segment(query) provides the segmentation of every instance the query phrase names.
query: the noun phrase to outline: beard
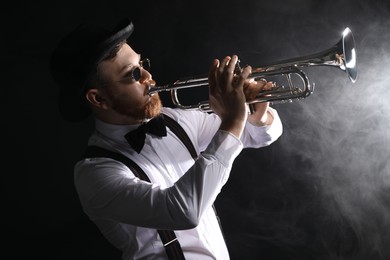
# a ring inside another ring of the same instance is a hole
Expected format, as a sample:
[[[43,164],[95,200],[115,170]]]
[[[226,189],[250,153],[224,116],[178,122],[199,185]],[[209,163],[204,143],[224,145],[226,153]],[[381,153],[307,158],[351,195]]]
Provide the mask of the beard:
[[[161,111],[162,105],[162,103],[158,93],[155,93],[149,100],[148,102],[140,106],[134,107],[136,106],[129,106],[128,102],[126,100],[118,98],[113,98],[115,99],[113,103],[114,104],[112,108],[118,113],[136,120],[143,120],[152,118],[159,115]]]

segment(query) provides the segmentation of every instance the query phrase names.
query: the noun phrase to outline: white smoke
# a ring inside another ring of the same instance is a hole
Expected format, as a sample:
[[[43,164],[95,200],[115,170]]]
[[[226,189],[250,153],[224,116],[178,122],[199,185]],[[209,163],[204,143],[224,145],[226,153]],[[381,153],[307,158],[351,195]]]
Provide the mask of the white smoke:
[[[234,231],[247,238],[243,244],[232,238],[232,247],[252,248],[254,256],[259,249],[259,257],[270,248],[283,248],[287,255],[280,254],[281,258],[301,252],[301,256],[292,259],[347,259],[388,259],[390,252],[388,245],[390,238],[390,71],[390,9],[383,3],[350,2],[352,8],[344,9],[349,1],[341,1],[337,4],[319,5],[322,9],[316,12],[317,20],[305,21],[310,25],[290,44],[294,45],[299,41],[308,45],[307,49],[314,50],[316,45],[321,50],[334,44],[333,39],[338,40],[336,33],[341,33],[345,26],[351,27],[355,37],[358,60],[358,78],[356,83],[350,82],[345,72],[334,68],[324,67],[312,67],[306,69],[309,79],[314,82],[316,87],[312,95],[305,99],[288,104],[275,104],[284,123],[285,128],[283,136],[273,147],[260,151],[243,152],[236,164],[241,165],[253,165],[253,169],[246,169],[247,175],[243,177],[243,169],[239,166],[234,169],[233,181],[237,182],[236,176],[251,179],[245,184],[246,190],[233,190],[233,194],[239,194],[250,201],[237,203],[240,210],[240,219],[245,218],[245,223],[238,224]],[[291,28],[304,22],[284,21]],[[305,52],[302,47],[295,50],[289,57]],[[313,28],[318,28],[318,35],[314,34]],[[288,13],[285,9],[278,9],[279,12]],[[334,10],[341,11],[338,17]],[[225,197],[225,202],[234,203]],[[278,254],[273,251],[273,256],[277,258]]]

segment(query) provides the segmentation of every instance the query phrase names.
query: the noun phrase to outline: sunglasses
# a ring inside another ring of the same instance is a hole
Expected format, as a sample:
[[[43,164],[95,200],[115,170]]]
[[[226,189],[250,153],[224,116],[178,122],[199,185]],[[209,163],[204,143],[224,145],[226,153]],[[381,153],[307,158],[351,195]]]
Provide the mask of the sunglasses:
[[[139,81],[141,79],[142,73],[141,68],[147,70],[145,71],[150,71],[151,65],[150,60],[147,58],[146,58],[139,61],[139,65],[134,67],[126,76],[121,79],[117,81],[112,82],[108,82],[102,85],[99,86],[102,87],[103,87],[112,83],[117,82],[131,83]]]
[[[142,75],[141,68],[146,69],[144,70],[150,71],[151,64],[149,59],[147,58],[140,60],[139,65],[139,66],[134,67],[131,71],[129,75],[129,76],[126,77],[126,79],[130,79],[135,81],[139,81]]]

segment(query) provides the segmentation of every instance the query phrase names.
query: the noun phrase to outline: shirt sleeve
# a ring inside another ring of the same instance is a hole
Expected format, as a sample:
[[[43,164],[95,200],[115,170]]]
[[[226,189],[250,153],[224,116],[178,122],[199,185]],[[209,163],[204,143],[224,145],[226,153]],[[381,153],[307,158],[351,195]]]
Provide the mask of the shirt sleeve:
[[[218,131],[221,121],[217,115],[213,113],[209,114],[195,110],[189,111],[185,111],[169,109],[165,111],[176,119],[185,129],[194,144],[198,152],[203,151],[208,146],[216,131]],[[271,125],[261,126],[257,126],[247,122],[241,138],[244,148],[259,148],[270,145],[278,139],[282,135],[283,129],[282,123],[277,111],[273,108],[269,107],[267,112],[270,112],[274,119]]]
[[[90,217],[116,220],[121,222],[139,226],[160,229],[188,229],[197,226],[203,213],[210,208],[228,178],[234,160],[243,148],[242,142],[233,135],[224,131],[217,131],[210,143],[191,168],[171,187],[162,190],[158,185],[143,181],[135,177],[126,166],[119,162],[108,158],[94,158],[82,160],[75,165],[75,183],[83,209]]]
[[[267,146],[271,144],[277,140],[282,134],[283,130],[283,126],[280,118],[276,110],[270,107],[269,106],[268,110],[273,117],[273,121],[271,125],[260,126],[256,126],[248,122],[247,122],[243,133],[241,137],[241,140],[245,148],[258,148]]]

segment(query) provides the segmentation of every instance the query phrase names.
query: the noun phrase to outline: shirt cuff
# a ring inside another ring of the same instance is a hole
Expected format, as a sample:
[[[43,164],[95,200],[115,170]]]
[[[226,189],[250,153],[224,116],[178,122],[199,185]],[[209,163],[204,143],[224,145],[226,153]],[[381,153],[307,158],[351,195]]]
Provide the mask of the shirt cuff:
[[[230,167],[235,159],[243,149],[243,144],[240,139],[239,139],[228,131],[218,130],[214,136],[210,143],[206,149],[202,154],[207,158],[207,155],[214,156],[219,161],[226,167]]]

